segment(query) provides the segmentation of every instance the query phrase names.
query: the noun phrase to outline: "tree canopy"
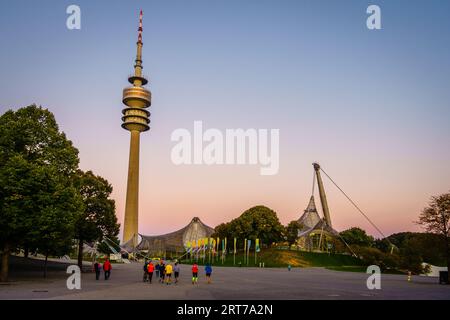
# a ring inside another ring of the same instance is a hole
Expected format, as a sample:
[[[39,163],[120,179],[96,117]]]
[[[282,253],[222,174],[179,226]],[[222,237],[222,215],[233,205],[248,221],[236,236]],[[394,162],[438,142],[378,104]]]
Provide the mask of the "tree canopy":
[[[0,117],[0,243],[3,249],[1,278],[5,281],[8,271],[8,258],[9,252],[19,246],[31,246],[47,256],[52,253],[63,252],[70,244],[73,227],[74,216],[80,208],[79,198],[75,190],[71,187],[70,178],[75,172],[79,164],[78,151],[59,129],[53,114],[46,109],[33,105],[16,111],[9,110]]]
[[[64,133],[60,131],[54,116],[49,110],[34,105],[16,110],[9,110],[0,116],[0,245],[2,257],[0,280],[6,281],[8,274],[8,260],[10,252],[20,249],[41,253],[47,257],[50,255],[61,256],[69,252],[77,235],[82,235],[84,240],[102,239],[101,233],[115,236],[118,232],[118,225],[114,212],[115,208],[113,200],[108,199],[112,189],[107,181],[89,172],[80,178],[78,151]]]
[[[283,240],[285,231],[277,216],[276,212],[265,206],[256,206],[247,210],[239,217],[227,223],[222,223],[215,228],[215,235],[220,237],[225,238],[254,239],[259,238],[263,244],[267,245]],[[238,241],[239,246],[242,244]]]
[[[448,280],[450,283],[450,193],[446,193],[438,196],[433,196],[430,201],[427,207],[424,208],[420,214],[418,223],[424,227],[428,232],[438,235],[441,239],[441,243],[443,244],[445,248],[444,250],[447,262],[448,274]]]
[[[374,238],[366,233],[366,231],[360,228],[356,227],[351,228],[344,231],[340,232],[341,237],[344,239],[347,244],[352,245],[356,245],[370,247],[374,245]]]
[[[113,189],[110,183],[105,179],[99,176],[94,175],[92,171],[83,172],[80,169],[74,179],[74,184],[82,198],[84,206],[76,218],[75,225],[75,234],[78,241],[79,248],[78,263],[80,267],[82,263],[83,245],[85,242],[102,241],[104,237],[113,238],[118,235],[120,226],[117,221],[115,213],[115,201],[109,198]]]
[[[286,228],[286,234],[287,240],[289,244],[290,245],[294,244],[297,241],[298,237],[298,233],[302,226],[297,220],[294,220],[289,223]]]

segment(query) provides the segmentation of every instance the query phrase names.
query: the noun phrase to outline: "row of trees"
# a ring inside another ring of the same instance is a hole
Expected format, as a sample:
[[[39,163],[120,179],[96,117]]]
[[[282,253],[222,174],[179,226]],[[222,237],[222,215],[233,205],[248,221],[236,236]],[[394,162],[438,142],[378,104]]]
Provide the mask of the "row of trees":
[[[417,223],[424,227],[427,232],[421,233],[404,232],[395,234],[383,239],[376,239],[360,228],[354,227],[340,233],[340,237],[333,240],[335,250],[340,252],[349,251],[342,239],[350,246],[352,251],[358,255],[368,265],[377,264],[383,269],[407,270],[421,274],[424,270],[422,264],[424,262],[435,265],[446,265],[450,268],[450,194],[442,194],[431,199],[427,207],[421,212]],[[264,206],[257,206],[247,210],[239,217],[227,223],[222,223],[216,227],[214,236],[225,238],[253,239],[260,238],[264,247],[275,243],[286,242],[290,245],[295,244],[298,238],[298,231],[303,228],[298,221],[292,221],[285,228],[280,222],[274,211]],[[239,240],[238,244],[239,248],[244,245]]]
[[[78,261],[81,268],[84,242],[100,241],[105,236],[116,237],[120,229],[115,214],[115,203],[110,197],[113,188],[108,181],[90,171],[84,172],[79,169],[78,151],[59,128],[53,114],[46,109],[32,105],[15,111],[10,110],[0,116],[0,246],[2,253],[0,281],[6,281],[8,276],[9,256],[13,251],[24,250],[26,256],[30,253],[39,253],[45,255],[46,259],[50,256],[62,256],[70,252],[76,238],[80,247]]]
[[[427,231],[423,233],[405,232],[393,234],[383,239],[375,239],[360,228],[351,228],[340,233],[341,237],[348,243],[357,254],[362,257],[367,264],[376,264],[382,267],[387,268],[408,270],[417,273],[421,273],[425,271],[423,265],[424,262],[429,264],[441,266],[446,265],[450,270],[450,193],[432,197],[428,205],[421,211],[417,223]]]

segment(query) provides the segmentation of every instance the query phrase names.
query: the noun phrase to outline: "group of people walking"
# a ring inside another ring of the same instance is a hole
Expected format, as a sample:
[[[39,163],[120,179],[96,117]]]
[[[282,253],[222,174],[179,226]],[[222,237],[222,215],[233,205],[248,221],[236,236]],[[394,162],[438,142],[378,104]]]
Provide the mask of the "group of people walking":
[[[154,265],[152,260],[148,261],[146,260],[143,267],[144,274],[143,275],[143,282],[147,282],[152,283],[153,273],[156,273],[156,277],[160,283],[168,285],[172,284],[172,273],[173,275],[174,284],[178,284],[180,273],[180,267],[177,261],[172,267],[172,263],[166,263],[162,260],[156,261]],[[199,270],[198,265],[194,263],[191,268],[192,272],[192,284],[198,284],[198,272]],[[208,284],[211,283],[212,266],[208,263],[205,267],[205,272]]]
[[[106,259],[104,263],[103,262],[103,267],[97,260],[94,264],[94,269],[96,276],[96,280],[99,280],[101,271],[103,268],[104,274],[104,280],[109,280],[111,274],[112,266],[109,260],[110,259]]]
[[[174,282],[177,284],[180,271],[180,267],[177,261],[173,266],[169,263],[166,265],[162,259],[158,264],[157,260],[154,265],[152,260],[148,261],[146,260],[143,267],[144,274],[143,275],[143,282],[147,282],[152,283],[153,273],[156,273],[156,277],[160,283],[165,283],[168,285],[172,283],[172,274],[174,274]]]
[[[146,260],[143,267],[144,274],[143,275],[143,282],[147,282],[152,283],[153,275],[155,272],[155,276],[159,283],[168,285],[172,284],[172,274],[174,283],[177,284],[179,280],[180,272],[180,266],[178,262],[175,262],[172,266],[172,263],[166,263],[162,260],[153,262],[152,260]],[[110,261],[107,258],[103,264],[103,265],[97,261],[94,264],[94,269],[96,277],[96,280],[99,280],[101,271],[104,270],[104,280],[109,280],[111,274],[112,266]],[[192,284],[194,285],[198,283],[198,279],[199,267],[195,262],[191,267],[192,275]],[[211,264],[207,263],[204,268],[207,282],[209,285],[211,282],[212,268]]]

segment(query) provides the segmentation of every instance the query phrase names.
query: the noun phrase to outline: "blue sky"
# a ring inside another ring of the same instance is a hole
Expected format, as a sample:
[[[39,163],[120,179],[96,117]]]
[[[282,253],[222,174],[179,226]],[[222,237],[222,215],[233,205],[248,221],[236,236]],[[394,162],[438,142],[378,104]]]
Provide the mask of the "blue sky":
[[[297,218],[307,204],[312,174],[311,162],[318,161],[361,205],[387,233],[407,229],[417,229],[413,222],[430,196],[449,191],[450,163],[450,43],[450,1],[287,1],[252,0],[130,1],[18,1],[0,1],[0,112],[34,103],[47,107],[54,112],[61,127],[80,150],[81,166],[104,176],[114,184],[119,220],[123,214],[129,135],[121,127],[121,92],[133,67],[139,8],[144,10],[144,73],[148,75],[153,96],[151,132],[142,136],[141,153],[141,215],[156,218],[160,216],[174,217],[180,227],[194,215],[198,215],[212,225],[237,216],[250,205],[262,203],[276,209],[283,223]],[[170,132],[181,127],[192,129],[193,120],[202,120],[205,126],[217,128],[280,128],[280,174],[275,177],[259,177],[256,169],[246,169],[174,167],[170,160]],[[329,196],[337,227],[345,228],[355,224],[368,228],[329,184]],[[366,9],[370,3],[380,5],[382,14],[382,30],[372,31],[366,28]],[[81,30],[67,30],[65,8],[71,4],[80,5],[82,17]],[[172,230],[170,221],[144,224],[142,232],[155,233]],[[166,204],[161,199],[181,199],[186,196],[197,200],[192,204]],[[222,199],[219,208],[208,202],[204,199]],[[237,183],[226,180],[231,175]]]

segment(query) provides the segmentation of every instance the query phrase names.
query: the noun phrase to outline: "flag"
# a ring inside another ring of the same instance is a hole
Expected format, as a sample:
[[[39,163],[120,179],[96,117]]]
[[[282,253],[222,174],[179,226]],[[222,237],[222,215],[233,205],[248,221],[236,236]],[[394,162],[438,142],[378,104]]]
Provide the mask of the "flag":
[[[256,239],[255,242],[255,252],[260,252],[260,250],[259,239]]]
[[[247,247],[248,251],[250,251],[251,245],[251,239],[248,239],[248,249]]]
[[[237,242],[237,238],[234,238],[234,253],[235,255],[237,251],[236,246]]]
[[[190,252],[191,248],[191,241],[187,241],[185,245],[185,248],[187,252]]]
[[[227,251],[227,238],[225,238],[225,254]]]

